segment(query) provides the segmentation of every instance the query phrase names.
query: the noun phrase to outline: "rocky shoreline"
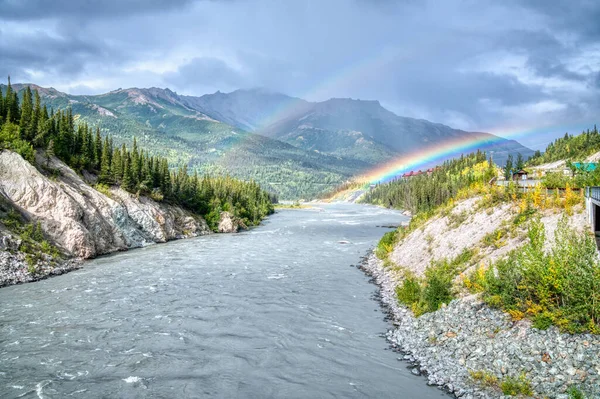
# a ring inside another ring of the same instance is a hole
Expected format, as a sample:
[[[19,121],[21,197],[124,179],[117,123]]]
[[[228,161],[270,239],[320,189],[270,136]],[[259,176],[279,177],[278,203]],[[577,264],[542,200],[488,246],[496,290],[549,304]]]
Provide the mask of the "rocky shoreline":
[[[500,388],[500,381],[524,375],[536,396],[563,399],[569,398],[568,391],[572,386],[585,393],[585,398],[600,398],[600,336],[585,334],[576,335],[562,334],[554,327],[547,330],[533,329],[527,319],[514,323],[504,312],[489,308],[476,296],[469,296],[455,300],[438,311],[415,318],[410,310],[398,304],[395,294],[397,277],[385,268],[382,261],[371,253],[359,267],[379,286],[381,303],[388,310],[393,320],[394,329],[388,332],[387,337],[392,347],[404,354],[403,359],[413,364],[412,373],[425,375],[428,384],[437,386],[461,398],[506,398]],[[472,378],[472,372],[482,372],[496,379],[496,384],[485,384]]]
[[[26,264],[24,257],[19,255],[14,255],[8,252],[0,252],[0,288],[8,286],[32,282],[42,280],[47,278],[64,274],[79,269],[83,267],[83,261],[78,259],[70,259],[55,265],[48,262],[38,262],[36,274],[29,273]]]
[[[35,266],[35,273],[29,271],[28,264],[25,253],[19,251],[21,241],[5,231],[0,231],[0,288],[8,286],[38,281],[51,277],[61,275],[84,267],[85,259],[79,258],[72,258],[57,261],[50,256],[44,255],[44,259],[38,260]],[[219,233],[236,233],[242,228],[247,228],[236,219],[229,212],[222,212],[219,227]],[[200,234],[180,236],[172,237],[163,242],[148,243],[144,245],[160,244],[165,242],[195,237]],[[139,245],[129,249],[136,249],[143,245]],[[129,250],[126,248],[119,251]]]

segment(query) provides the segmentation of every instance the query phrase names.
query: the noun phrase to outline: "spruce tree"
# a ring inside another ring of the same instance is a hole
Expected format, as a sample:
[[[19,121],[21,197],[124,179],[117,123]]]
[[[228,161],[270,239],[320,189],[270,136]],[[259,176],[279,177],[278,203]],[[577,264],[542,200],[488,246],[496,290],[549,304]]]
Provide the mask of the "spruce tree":
[[[113,178],[111,174],[110,163],[110,148],[109,143],[106,137],[102,149],[100,168],[99,181],[102,183],[109,184],[113,184]]]
[[[170,172],[168,166],[167,160],[163,158],[161,162],[161,176],[162,174],[161,184],[160,188],[165,198],[169,198],[171,195],[171,177]]]
[[[33,132],[31,128],[33,109],[32,94],[31,90],[28,86],[24,91],[23,98],[21,109],[21,115],[19,125],[21,136],[24,139],[29,141],[33,139]]]
[[[121,150],[119,148],[115,148],[117,149],[114,149],[111,163],[111,169],[113,177],[117,183],[118,182],[122,180],[123,175],[123,166],[121,154]]]
[[[121,186],[124,190],[128,191],[132,191],[134,187],[132,175],[130,167],[130,163],[131,163],[129,156],[125,155],[123,158],[123,176],[121,184]]]
[[[131,162],[130,167],[132,174],[134,180],[135,178],[135,183],[136,185],[139,181],[141,169],[140,171],[140,164],[139,162],[140,158],[137,145],[137,141],[135,137],[134,136],[133,143],[133,144],[131,152]]]
[[[516,169],[518,170],[522,170],[524,167],[524,161],[523,157],[521,153],[518,153],[517,156],[516,165]]]
[[[4,103],[4,99],[3,94],[1,88],[0,89],[0,128],[1,128],[6,116]]]
[[[96,128],[96,133],[94,143],[94,157],[93,161],[92,166],[94,169],[98,169],[99,167],[102,155],[102,141],[99,128]]]
[[[512,154],[509,154],[506,162],[505,169],[505,179],[507,180],[511,180],[512,176],[513,160]]]

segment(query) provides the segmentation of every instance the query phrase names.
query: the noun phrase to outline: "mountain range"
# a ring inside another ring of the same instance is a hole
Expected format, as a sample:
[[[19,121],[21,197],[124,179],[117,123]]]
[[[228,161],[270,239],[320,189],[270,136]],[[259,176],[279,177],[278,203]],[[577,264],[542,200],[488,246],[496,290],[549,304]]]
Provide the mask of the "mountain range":
[[[73,95],[31,84],[13,84],[14,90],[21,91],[28,85],[38,90],[44,104],[55,109],[71,107],[77,119],[101,128],[102,134],[111,134],[117,144],[123,142],[130,143],[135,136],[143,147],[169,158],[173,165],[184,163],[202,173],[226,173],[239,178],[255,180],[284,199],[313,198],[349,179],[379,165],[416,150],[447,140],[477,138],[487,150],[495,151],[494,160],[499,163],[504,161],[508,155],[520,153],[526,158],[534,152],[515,141],[500,139],[492,134],[468,132],[424,120],[399,116],[381,106],[380,102],[337,98],[321,102],[311,102],[262,89],[239,90],[229,93],[218,92],[197,97],[178,94],[168,89],[152,88],[119,89],[98,95]]]

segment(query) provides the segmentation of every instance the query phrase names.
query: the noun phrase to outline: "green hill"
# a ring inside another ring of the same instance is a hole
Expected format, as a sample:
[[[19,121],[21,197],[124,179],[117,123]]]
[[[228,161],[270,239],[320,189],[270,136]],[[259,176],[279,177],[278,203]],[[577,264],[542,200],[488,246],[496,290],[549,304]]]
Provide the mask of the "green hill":
[[[84,121],[91,125],[100,126],[103,135],[111,134],[117,144],[130,143],[135,136],[141,145],[155,154],[167,157],[172,166],[187,165],[189,170],[197,169],[201,173],[226,174],[243,179],[253,179],[266,189],[275,193],[282,199],[313,198],[370,167],[368,163],[357,160],[320,154],[314,151],[308,151],[277,140],[251,133],[219,121],[187,106],[177,94],[167,89],[119,89],[105,94],[89,96],[68,95],[51,88],[44,88],[34,85],[28,85],[40,92],[43,104],[55,109],[71,108],[77,121]],[[21,92],[27,85],[15,84],[13,88]]]

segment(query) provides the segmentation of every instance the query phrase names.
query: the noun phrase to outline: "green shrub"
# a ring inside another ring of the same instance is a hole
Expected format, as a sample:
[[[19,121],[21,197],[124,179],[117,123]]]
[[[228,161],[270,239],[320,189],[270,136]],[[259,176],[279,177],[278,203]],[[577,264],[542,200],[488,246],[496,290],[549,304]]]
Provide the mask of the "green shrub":
[[[396,230],[385,233],[377,245],[375,252],[376,256],[381,259],[385,259],[387,256],[393,249],[396,243],[398,242],[399,238],[398,230]]]
[[[27,264],[29,274],[35,275],[38,271],[37,264],[37,260],[35,256],[31,254],[26,254],[25,256],[25,260]]]
[[[417,317],[425,313],[438,310],[443,304],[447,304],[455,297],[453,291],[453,281],[456,276],[456,259],[452,261],[444,260],[431,265],[426,269],[424,278],[420,279],[412,274],[408,274],[404,279],[401,285],[396,287],[396,294],[397,298],[400,303],[409,307]]]
[[[95,190],[101,193],[110,198],[112,198],[112,194],[110,190],[110,186],[106,184],[102,183],[99,183],[94,186]]]
[[[399,301],[404,304],[410,307],[414,304],[420,301],[422,291],[421,284],[418,278],[413,275],[405,277],[401,285],[396,287],[396,294]]]
[[[32,242],[37,243],[44,239],[43,233],[40,222],[34,224],[28,224],[23,227],[20,235],[23,240]]]
[[[456,275],[456,267],[450,262],[444,260],[428,268],[425,272],[425,287],[423,291],[422,299],[426,305],[427,312],[430,312],[438,310],[442,304],[448,304],[454,297],[452,290],[452,282]]]
[[[485,276],[486,270],[484,266],[478,266],[465,278],[463,280],[463,285],[472,293],[478,293],[483,292],[485,288],[486,280]]]
[[[546,254],[544,250],[545,230],[543,224],[538,220],[531,223],[528,232],[529,242],[521,248],[510,253],[508,258],[498,261],[485,272],[484,298],[489,305],[504,309],[517,319],[530,316],[537,328],[546,328],[552,324],[567,332],[587,332],[600,333],[598,326],[600,319],[600,265],[598,261],[596,244],[590,235],[574,231],[568,227],[567,219],[563,218],[559,223],[555,236],[555,240],[552,250]]]
[[[521,225],[529,220],[536,214],[537,210],[531,206],[531,203],[527,203],[527,207],[521,212],[517,214],[513,220],[513,224],[517,226]]]
[[[477,383],[483,386],[488,387],[498,387],[498,378],[493,374],[489,372],[485,371],[476,371],[470,370],[469,373],[470,377]]]
[[[545,330],[549,328],[553,323],[554,318],[551,312],[542,312],[542,313],[536,314],[533,319],[533,327],[541,330]]]
[[[503,226],[485,235],[481,242],[488,247],[493,247],[497,249],[503,247],[506,243],[506,239],[508,238],[510,231],[508,228]]]
[[[585,399],[585,396],[582,391],[578,388],[574,386],[571,386],[567,391],[567,392],[569,399]]]
[[[504,395],[518,396],[519,395],[532,396],[533,394],[530,381],[529,381],[524,373],[521,373],[518,377],[514,377],[508,376],[503,379],[500,385],[500,387]]]

